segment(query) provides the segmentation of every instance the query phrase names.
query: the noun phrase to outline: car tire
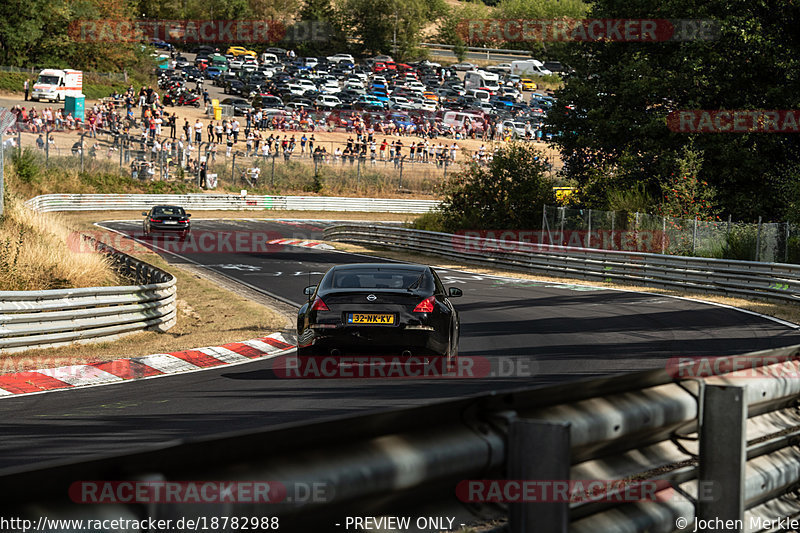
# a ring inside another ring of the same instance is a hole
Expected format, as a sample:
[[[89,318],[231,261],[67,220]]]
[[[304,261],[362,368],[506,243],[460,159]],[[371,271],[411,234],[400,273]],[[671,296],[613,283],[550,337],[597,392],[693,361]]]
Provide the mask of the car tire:
[[[448,351],[446,357],[446,371],[449,373],[453,373],[457,371],[458,363],[458,339],[455,339],[456,341],[455,345],[453,345],[453,341],[455,336],[451,330],[450,340],[448,344]]]

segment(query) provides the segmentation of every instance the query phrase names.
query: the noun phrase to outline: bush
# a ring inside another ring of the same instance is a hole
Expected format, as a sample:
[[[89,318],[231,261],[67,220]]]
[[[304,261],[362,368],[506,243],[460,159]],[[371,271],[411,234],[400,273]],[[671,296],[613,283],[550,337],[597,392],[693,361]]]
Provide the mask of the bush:
[[[750,224],[744,224],[742,225],[733,225],[726,239],[726,243],[723,250],[723,257],[728,259],[754,261],[756,256],[757,232],[757,226]]]
[[[443,186],[442,221],[446,231],[455,231],[465,229],[533,229],[539,227],[544,205],[555,203],[555,194],[550,180],[546,177],[547,167],[542,153],[528,144],[513,143],[498,150],[489,166],[484,167],[473,164],[466,169],[451,175]]]
[[[442,213],[438,211],[430,211],[422,215],[421,215],[411,222],[407,224],[407,227],[414,229],[428,231],[445,232],[445,227]]]
[[[39,163],[39,158],[35,152],[30,148],[25,148],[21,154],[16,150],[12,150],[12,160],[18,179],[24,183],[29,184],[35,181],[41,175],[41,167]]]

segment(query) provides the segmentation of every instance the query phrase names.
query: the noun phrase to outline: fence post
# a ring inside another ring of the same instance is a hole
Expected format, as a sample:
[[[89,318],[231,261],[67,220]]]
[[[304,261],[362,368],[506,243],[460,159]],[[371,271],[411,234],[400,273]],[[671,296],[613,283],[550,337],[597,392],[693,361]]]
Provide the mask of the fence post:
[[[80,140],[80,169],[82,173],[84,170],[84,139],[85,133],[81,133]]]
[[[561,482],[568,482],[570,474],[570,424],[562,422],[558,423],[520,419],[515,419],[510,423],[508,437],[508,455],[507,474],[509,480],[541,480],[546,483]],[[545,531],[549,533],[567,533],[569,526],[569,497],[562,501],[509,503],[509,524],[511,533],[527,533],[533,531]]]
[[[399,184],[399,189],[402,190],[402,180],[404,163],[402,159],[400,161],[400,165]]]
[[[611,243],[612,249],[614,249],[615,243],[615,224],[616,212],[615,210],[611,212],[612,216],[611,225]]]
[[[694,256],[696,251],[696,247],[697,227],[697,222],[698,220],[696,216],[693,221],[693,226],[692,247],[692,256]]]
[[[592,209],[588,209],[588,228],[585,247],[587,248],[591,248],[591,243],[592,221]]]
[[[565,207],[561,207],[559,208],[561,216],[560,227],[559,244],[564,244],[564,238],[565,216],[565,212],[566,208]]]
[[[234,150],[232,156],[232,182],[235,186],[236,182],[235,167],[237,151]]]
[[[699,450],[698,505],[697,518],[710,521],[718,520],[729,521],[733,524],[742,524],[745,510],[744,501],[745,483],[747,406],[745,400],[745,388],[725,385],[712,385],[706,384],[703,391],[703,405],[701,425],[699,431]],[[735,528],[730,530],[741,532],[742,528]]]
[[[21,130],[17,130],[17,145],[18,157],[21,157],[22,153],[21,134]]]
[[[789,252],[789,245],[790,231],[789,224],[788,220],[785,224],[785,232],[784,247],[785,251],[784,256],[784,262],[787,263],[789,262],[788,258]]]
[[[661,252],[663,256],[666,252],[666,217],[662,215],[662,224],[661,247]]]
[[[552,244],[552,237],[547,219],[547,206],[545,203],[543,206],[543,213],[542,230],[547,229],[548,235],[548,244]]]
[[[275,178],[275,161],[277,154],[277,150],[272,156],[271,180],[271,187],[274,188]]]
[[[759,216],[758,221],[757,231],[756,252],[755,257],[755,261],[760,261],[760,240],[762,221],[762,216]]]
[[[45,149],[46,157],[46,167],[50,166],[49,165],[49,147],[50,133],[48,129],[46,129]]]

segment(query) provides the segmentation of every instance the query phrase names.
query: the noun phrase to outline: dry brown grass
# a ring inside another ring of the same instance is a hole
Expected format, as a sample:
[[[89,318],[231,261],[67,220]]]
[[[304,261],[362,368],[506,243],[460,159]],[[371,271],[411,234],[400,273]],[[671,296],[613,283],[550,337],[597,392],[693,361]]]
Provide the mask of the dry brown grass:
[[[173,265],[168,264],[155,253],[132,253],[149,263],[172,273],[177,277],[178,317],[177,324],[166,333],[142,332],[129,335],[113,340],[20,352],[0,356],[0,374],[28,370],[111,360],[123,357],[133,357],[156,353],[166,353],[206,346],[213,346],[250,339],[283,330],[291,325],[288,318],[269,308],[219,287],[195,274],[188,273]]]
[[[19,198],[12,196],[6,200],[5,215],[0,221],[0,290],[36,290],[113,285],[118,281],[109,261],[105,255],[86,252],[86,248],[79,245],[75,233],[60,215],[35,212],[25,207]]]

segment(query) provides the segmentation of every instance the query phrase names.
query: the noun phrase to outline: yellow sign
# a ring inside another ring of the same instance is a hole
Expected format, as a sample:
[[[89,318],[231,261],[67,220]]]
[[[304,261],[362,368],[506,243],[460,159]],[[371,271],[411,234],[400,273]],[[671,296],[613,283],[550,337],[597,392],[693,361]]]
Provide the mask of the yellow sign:
[[[555,191],[556,198],[559,203],[567,203],[570,197],[577,191],[577,187],[553,187],[554,193]]]

